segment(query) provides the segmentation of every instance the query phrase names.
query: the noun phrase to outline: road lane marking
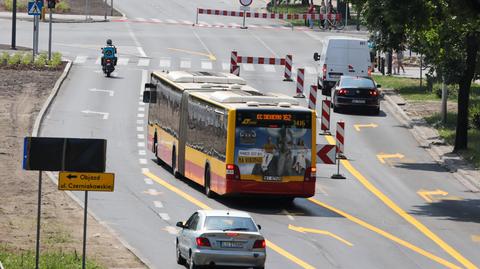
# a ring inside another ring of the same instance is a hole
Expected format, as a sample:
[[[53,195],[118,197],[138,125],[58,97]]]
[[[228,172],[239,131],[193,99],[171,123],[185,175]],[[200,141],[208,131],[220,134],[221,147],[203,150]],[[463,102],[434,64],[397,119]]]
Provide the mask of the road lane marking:
[[[170,59],[164,58],[162,59],[160,59],[159,66],[162,67],[169,68],[171,64],[171,63]]]
[[[147,164],[148,162],[146,159],[142,158],[140,160],[139,158],[139,163],[142,164]]]
[[[129,59],[130,58],[118,58],[117,63],[117,65],[128,65]]]
[[[75,64],[81,64],[86,62],[87,58],[87,56],[77,56],[74,61]]]
[[[377,128],[378,126],[377,124],[371,123],[369,124],[354,124],[354,129],[355,127],[356,131],[360,132],[361,130],[361,128]]]
[[[137,134],[137,138],[142,140],[146,138],[145,137],[144,134]]]
[[[138,113],[137,116],[138,118],[142,118],[146,116],[142,113]]]
[[[137,126],[136,129],[138,132],[143,132],[144,131],[144,127],[142,126]]]
[[[439,189],[432,191],[424,190],[420,190],[416,193],[426,201],[430,203],[432,203],[438,199],[435,199],[431,196],[439,196],[439,195],[444,197],[448,195],[448,192]]]
[[[89,91],[94,92],[99,92],[108,93],[110,97],[114,96],[114,91],[110,90],[106,90],[93,88],[91,89],[89,89]]]
[[[84,110],[80,112],[83,112],[81,113],[90,114],[95,114],[102,115],[103,120],[107,120],[109,116],[109,113],[105,112],[92,111],[88,110]]]
[[[208,61],[201,61],[201,68],[204,69],[208,69],[208,70],[212,69],[212,62]]]
[[[316,68],[311,66],[306,66],[305,68],[305,72],[308,74],[313,74],[311,75],[316,74],[318,73]]]
[[[195,36],[199,41],[203,47],[205,51],[207,51],[210,56],[208,56],[211,61],[216,61],[216,57],[213,54],[208,48],[206,45],[195,31],[195,29],[193,32]]]
[[[145,156],[146,155],[146,151],[144,150],[139,150],[138,154],[141,156]]]
[[[148,172],[143,172],[143,174],[156,182],[164,187],[180,196],[190,202],[194,204],[200,208],[207,210],[211,210],[212,208],[195,198],[184,192],[162,179],[152,173],[147,171]],[[268,240],[266,240],[267,246],[271,249],[295,263],[303,268],[308,269],[314,269],[316,268],[293,255],[287,251]]]
[[[163,208],[164,207],[162,202],[158,201],[155,201],[153,202],[155,207],[158,208]],[[152,182],[153,184],[153,181]]]
[[[434,242],[446,252],[464,266],[469,269],[477,268],[476,266],[438,236],[429,229],[423,224],[412,216],[407,213],[402,209],[388,197],[384,194],[363,176],[359,171],[354,168],[348,160],[341,160],[341,164],[365,187],[373,194],[392,210]],[[324,136],[330,144],[335,144],[335,139],[331,136]]]
[[[143,142],[138,142],[137,145],[139,147],[145,147],[145,143]]]
[[[286,215],[290,220],[294,221],[295,220],[293,216],[288,211],[284,209],[283,211],[282,209],[282,214]]]
[[[181,60],[180,63],[180,68],[190,69],[191,67],[191,60]]]
[[[317,200],[313,198],[306,198],[311,202],[327,209],[359,225],[380,235],[416,252],[432,260],[449,268],[456,269],[462,268],[458,266],[433,254],[418,247],[387,232],[368,223],[345,212],[339,209],[333,207]]]
[[[149,169],[147,168],[141,168],[141,170],[142,174],[146,173],[150,173]]]
[[[136,123],[140,125],[144,125],[144,120],[137,120]]]
[[[166,48],[169,50],[180,52],[182,52],[193,55],[202,56],[209,58],[211,61],[215,61],[216,60],[216,56],[211,53],[208,49],[205,49],[208,53],[201,52],[188,50],[176,48]],[[206,48],[206,46],[203,47]]]
[[[152,180],[149,178],[144,178],[144,180],[145,184],[149,185],[153,185],[153,180]]]
[[[166,226],[166,227],[161,230],[163,230],[173,235],[177,235],[178,233],[178,231],[176,227],[172,226]]]
[[[168,221],[170,220],[170,216],[166,213],[158,213],[158,214],[163,220]]]
[[[289,224],[288,228],[291,230],[302,233],[312,233],[326,235],[331,237],[351,247],[354,245],[350,242],[328,231],[315,229],[296,226]]]
[[[142,59],[139,59],[137,66],[145,67],[150,65],[150,59],[144,58],[140,58]]]
[[[227,71],[225,70],[229,70],[230,66],[230,63],[226,62],[223,62],[222,65],[222,70]]]
[[[161,192],[159,192],[155,189],[148,189],[148,190],[143,192],[143,193],[153,196],[157,196],[163,193]]]
[[[242,64],[243,70],[246,71],[251,72],[255,71],[255,68],[253,64]]]
[[[393,154],[387,154],[381,153],[376,155],[378,160],[383,164],[386,164],[388,158],[389,159],[403,159],[405,157],[404,155],[399,153]]]
[[[144,112],[145,110],[145,108],[143,107],[138,107],[138,111],[140,112]]]
[[[264,65],[264,68],[265,72],[276,72],[275,66],[273,65]]]

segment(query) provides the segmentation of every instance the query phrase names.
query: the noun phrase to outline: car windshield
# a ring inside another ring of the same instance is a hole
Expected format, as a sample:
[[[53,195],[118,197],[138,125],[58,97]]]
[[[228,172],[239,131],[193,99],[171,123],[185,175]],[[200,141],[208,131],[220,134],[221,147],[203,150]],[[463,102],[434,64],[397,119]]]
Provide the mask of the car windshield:
[[[206,217],[205,224],[205,229],[208,230],[236,231],[258,231],[254,223],[251,218],[241,217],[219,216],[210,216]]]
[[[340,82],[340,84],[339,86],[343,88],[374,88],[375,86],[374,82],[370,79],[365,78],[349,77],[343,77]]]

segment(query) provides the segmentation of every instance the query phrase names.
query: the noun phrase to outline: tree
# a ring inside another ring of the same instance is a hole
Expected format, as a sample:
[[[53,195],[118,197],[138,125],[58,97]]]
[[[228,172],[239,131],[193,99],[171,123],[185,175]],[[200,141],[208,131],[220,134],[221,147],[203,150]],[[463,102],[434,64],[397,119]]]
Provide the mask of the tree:
[[[458,101],[458,109],[456,135],[454,151],[462,150],[468,148],[468,113],[471,83],[474,77],[480,42],[480,0],[405,0],[401,1],[391,0],[363,0],[363,12],[369,29],[374,32],[377,45],[384,51],[389,51],[393,49],[399,49],[403,44],[407,44],[416,51],[424,55],[424,61],[432,67],[431,73],[435,72],[438,76],[445,76],[448,84],[458,84],[459,88]]]

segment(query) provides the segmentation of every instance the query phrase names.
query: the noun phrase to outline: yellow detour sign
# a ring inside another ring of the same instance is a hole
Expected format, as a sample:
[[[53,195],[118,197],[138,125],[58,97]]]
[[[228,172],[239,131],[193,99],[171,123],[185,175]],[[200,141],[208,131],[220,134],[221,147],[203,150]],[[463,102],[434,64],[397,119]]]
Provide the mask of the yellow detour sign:
[[[58,190],[79,191],[93,191],[114,192],[114,173],[93,173],[71,172],[59,172]]]

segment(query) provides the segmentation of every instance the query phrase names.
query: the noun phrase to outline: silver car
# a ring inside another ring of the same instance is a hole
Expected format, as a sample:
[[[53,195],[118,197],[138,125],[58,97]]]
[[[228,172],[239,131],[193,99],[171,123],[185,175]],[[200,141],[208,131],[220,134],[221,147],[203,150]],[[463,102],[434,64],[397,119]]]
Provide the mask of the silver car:
[[[246,212],[223,210],[198,210],[188,219],[186,223],[178,222],[176,226],[182,228],[178,234],[176,240],[176,248],[177,264],[188,264],[190,268],[196,268],[207,265],[212,266],[225,266],[252,267],[258,269],[264,268],[266,257],[266,243],[264,238],[259,231],[261,229],[260,225],[256,225],[251,216]]]

